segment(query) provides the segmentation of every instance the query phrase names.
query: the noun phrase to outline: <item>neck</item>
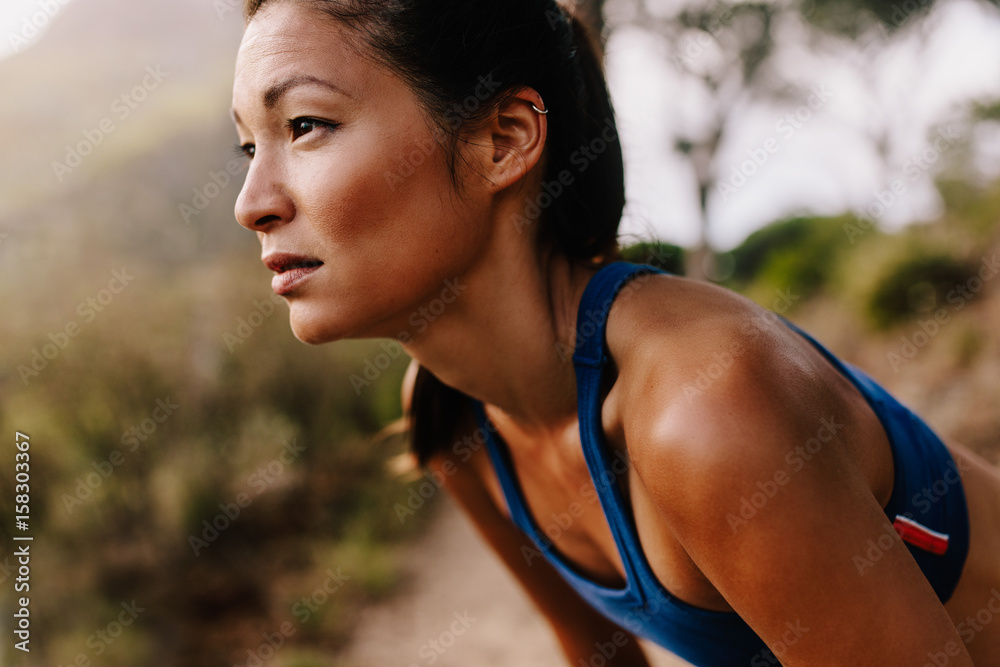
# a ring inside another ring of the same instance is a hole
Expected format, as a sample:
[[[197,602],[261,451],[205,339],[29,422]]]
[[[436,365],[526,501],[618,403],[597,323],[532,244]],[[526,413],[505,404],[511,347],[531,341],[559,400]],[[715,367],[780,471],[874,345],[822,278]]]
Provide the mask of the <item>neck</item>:
[[[464,292],[420,335],[415,337],[405,346],[409,354],[448,385],[497,408],[527,430],[546,430],[559,427],[567,419],[576,419],[576,379],[572,359],[577,310],[585,286],[595,270],[577,265],[553,250],[526,251],[525,243],[493,243],[489,254],[457,279]]]

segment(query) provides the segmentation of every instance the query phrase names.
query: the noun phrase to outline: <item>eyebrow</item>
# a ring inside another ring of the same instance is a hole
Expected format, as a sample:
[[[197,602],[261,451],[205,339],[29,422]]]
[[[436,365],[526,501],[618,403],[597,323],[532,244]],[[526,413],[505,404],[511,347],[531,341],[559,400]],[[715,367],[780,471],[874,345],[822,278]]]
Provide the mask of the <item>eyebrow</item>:
[[[272,110],[280,101],[282,97],[292,89],[304,85],[317,85],[345,96],[352,97],[339,87],[328,81],[309,75],[299,75],[273,85],[266,90],[263,96],[263,102],[265,109]]]

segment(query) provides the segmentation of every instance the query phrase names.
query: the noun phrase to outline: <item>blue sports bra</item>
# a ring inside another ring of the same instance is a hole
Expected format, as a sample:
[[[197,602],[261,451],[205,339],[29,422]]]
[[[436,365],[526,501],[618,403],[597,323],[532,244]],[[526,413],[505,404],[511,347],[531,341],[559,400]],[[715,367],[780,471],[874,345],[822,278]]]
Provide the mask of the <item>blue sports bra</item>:
[[[588,283],[578,309],[577,340],[573,361],[576,368],[579,424],[582,446],[589,472],[623,564],[626,582],[623,588],[611,588],[592,581],[578,571],[545,536],[527,506],[506,447],[487,418],[481,402],[473,400],[474,414],[487,435],[487,447],[512,519],[568,583],[597,611],[627,630],[660,645],[693,664],[706,667],[778,664],[778,659],[737,613],[699,609],[672,596],[656,578],[640,545],[633,516],[623,498],[602,431],[600,389],[602,372],[607,360],[605,335],[608,312],[621,287],[640,274],[667,273],[653,266],[616,262],[601,269]],[[948,449],[926,425],[857,368],[841,362],[815,340],[790,323],[785,323],[810,341],[864,395],[886,429],[895,461],[894,488],[885,512],[942,601],[948,600],[957,583],[968,551],[968,521],[964,493],[959,481],[950,483],[936,503],[921,502],[921,492],[958,473]]]

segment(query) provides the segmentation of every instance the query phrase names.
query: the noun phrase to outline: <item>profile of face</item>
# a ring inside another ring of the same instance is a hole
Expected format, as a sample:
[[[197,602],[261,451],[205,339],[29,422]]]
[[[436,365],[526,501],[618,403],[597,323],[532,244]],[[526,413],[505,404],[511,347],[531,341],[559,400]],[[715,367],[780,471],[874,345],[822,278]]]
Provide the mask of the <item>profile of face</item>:
[[[443,149],[427,150],[435,145],[435,125],[409,86],[393,72],[366,55],[355,34],[303,1],[275,0],[267,4],[249,21],[237,59],[233,101],[233,113],[241,145],[251,162],[236,208],[237,222],[259,235],[263,260],[275,273],[273,288],[289,302],[292,330],[300,340],[314,344],[347,338],[393,337],[408,329],[409,316],[435,293],[440,294],[444,282],[464,273],[486,250],[490,234],[486,221],[494,193],[488,188],[464,188],[458,194]]]

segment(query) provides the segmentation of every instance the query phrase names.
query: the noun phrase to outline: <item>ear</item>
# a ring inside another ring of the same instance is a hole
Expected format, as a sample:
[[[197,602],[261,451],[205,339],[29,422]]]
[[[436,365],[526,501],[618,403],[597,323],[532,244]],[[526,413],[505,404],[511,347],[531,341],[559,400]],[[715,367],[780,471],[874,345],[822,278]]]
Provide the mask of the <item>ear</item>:
[[[501,105],[492,121],[484,130],[490,162],[485,165],[494,188],[499,192],[521,181],[542,159],[547,135],[547,117],[535,109],[547,110],[541,96],[531,88],[523,88],[512,95]]]

